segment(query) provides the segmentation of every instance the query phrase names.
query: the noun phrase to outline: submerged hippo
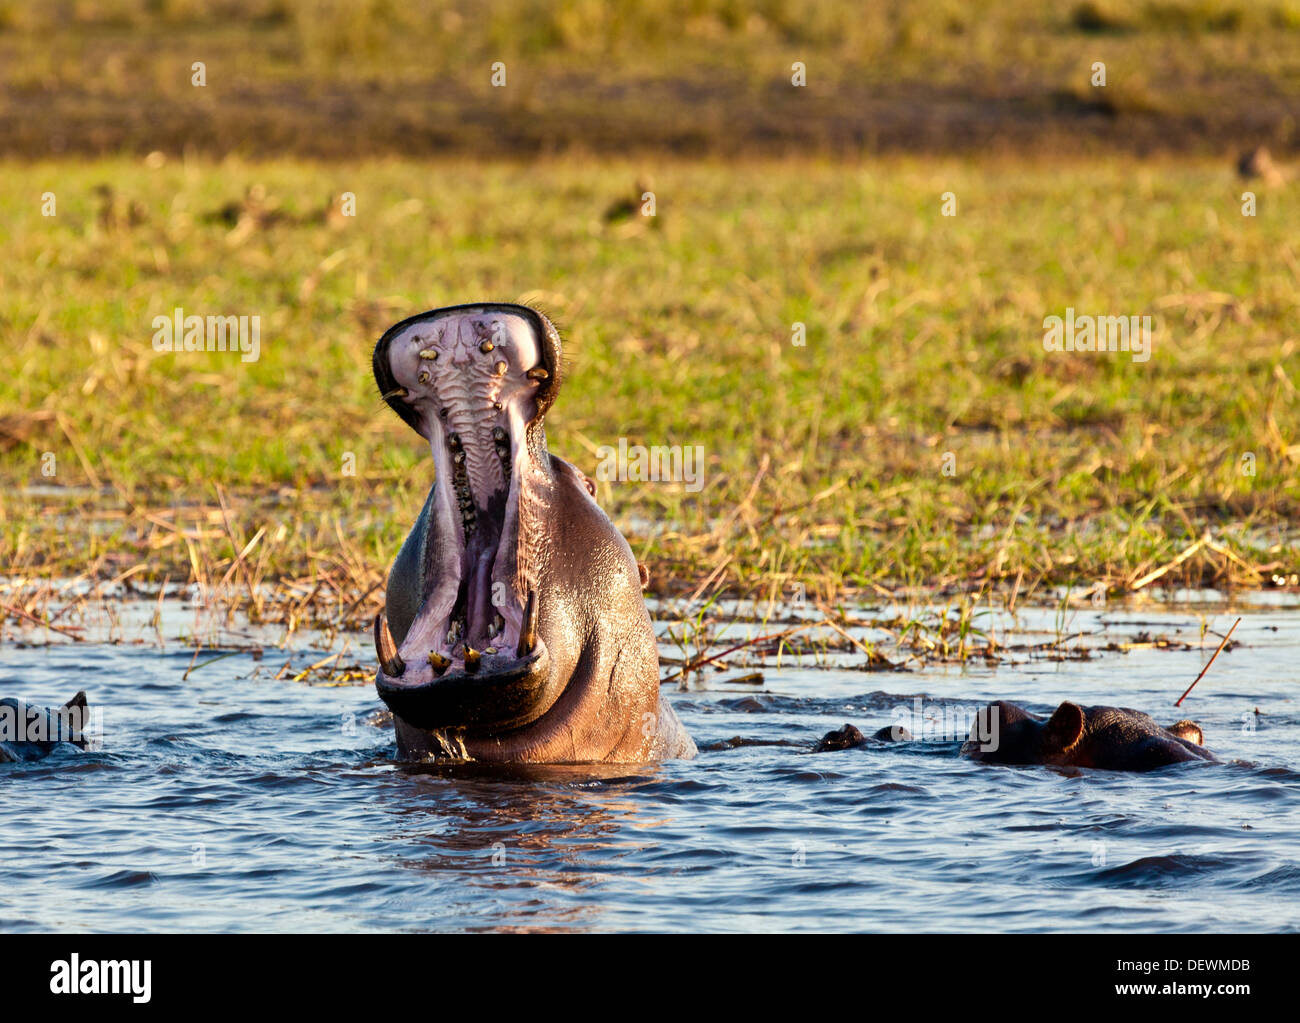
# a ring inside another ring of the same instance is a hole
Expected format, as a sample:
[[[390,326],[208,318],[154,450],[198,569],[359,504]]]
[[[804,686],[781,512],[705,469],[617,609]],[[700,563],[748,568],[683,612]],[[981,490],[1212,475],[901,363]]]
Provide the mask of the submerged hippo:
[[[1218,759],[1203,747],[1203,731],[1194,721],[1182,720],[1163,729],[1149,715],[1132,709],[1103,706],[1085,707],[1066,701],[1047,720],[1012,703],[996,701],[979,712],[961,751],[973,759],[987,763],[1011,765],[1051,765],[1141,771],[1186,761],[1213,761]],[[811,751],[817,753],[913,739],[907,729],[897,725],[881,728],[869,738],[850,723],[825,735]]]
[[[818,741],[812,752],[816,753],[836,751],[880,743],[909,741],[913,739],[912,732],[900,725],[886,726],[879,729],[868,738],[856,726],[847,723],[839,729],[829,732]]]
[[[47,756],[63,743],[84,750],[89,742],[86,735],[90,713],[85,692],[80,690],[74,697],[61,707],[52,710],[11,698],[0,699],[0,764],[36,760]]]
[[[436,477],[423,507],[389,574],[385,610],[375,619],[379,695],[393,712],[399,753],[404,758],[443,757],[513,763],[637,763],[695,755],[697,749],[670,706],[660,699],[657,645],[641,592],[639,568],[627,543],[595,502],[586,476],[548,451],[542,420],[560,391],[561,339],[548,319],[525,305],[479,303],[434,310],[399,322],[385,333],[374,350],[373,371],[385,402],[430,444]]]
[[[1084,707],[1066,700],[1046,720],[1015,704],[997,700],[981,711],[962,750],[974,759],[988,763],[1017,765],[1040,764],[1140,771],[1187,761],[1212,761],[1218,759],[1202,746],[1203,732],[1194,722],[1183,720],[1163,729],[1151,716],[1133,709],[1104,706]]]

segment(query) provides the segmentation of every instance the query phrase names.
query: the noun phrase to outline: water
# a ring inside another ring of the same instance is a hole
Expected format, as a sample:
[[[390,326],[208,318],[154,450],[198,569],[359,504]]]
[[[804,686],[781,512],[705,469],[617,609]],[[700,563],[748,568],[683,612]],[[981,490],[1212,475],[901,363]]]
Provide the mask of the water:
[[[369,685],[328,687],[270,679],[281,659],[238,653],[183,677],[192,655],[178,645],[0,645],[0,695],[59,704],[83,687],[104,711],[104,750],[0,767],[0,928],[7,930],[163,931],[512,930],[870,930],[874,931],[1295,930],[1300,899],[1300,705],[1300,614],[1288,609],[1249,610],[1235,636],[1243,646],[1222,655],[1181,711],[1170,706],[1216,645],[1200,648],[1198,617],[1171,611],[1105,615],[1110,628],[1090,643],[1152,631],[1189,639],[1197,649],[1098,654],[1093,660],[879,673],[801,666],[766,667],[763,686],[731,686],[713,673],[689,692],[663,687],[703,750],[698,760],[648,768],[418,769],[397,764],[391,730],[368,719],[381,707]],[[982,766],[956,756],[955,740],[809,756],[804,750],[822,733],[847,721],[873,731],[919,697],[923,715],[941,721],[1000,696],[1046,711],[1062,699],[1133,706],[1168,721],[1193,716],[1225,764],[1182,764],[1146,775]],[[1101,615],[1076,614],[1074,629],[1097,630]],[[321,653],[302,649],[294,663],[311,664]],[[1027,616],[1047,629],[1052,611]]]

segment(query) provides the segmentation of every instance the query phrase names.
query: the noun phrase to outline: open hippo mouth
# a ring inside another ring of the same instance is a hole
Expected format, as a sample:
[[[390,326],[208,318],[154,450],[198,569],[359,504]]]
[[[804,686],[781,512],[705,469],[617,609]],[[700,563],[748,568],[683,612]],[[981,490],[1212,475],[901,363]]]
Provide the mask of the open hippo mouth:
[[[393,622],[401,641],[395,639],[384,612],[375,621],[379,694],[396,716],[420,729],[461,728],[472,734],[520,727],[542,714],[550,657],[538,631],[539,599],[532,564],[542,530],[536,489],[550,479],[541,420],[559,386],[559,342],[550,323],[526,306],[492,304],[453,307],[411,317],[388,330],[374,349],[374,372],[385,401],[431,445],[436,479],[425,510],[428,525],[420,546],[421,589],[419,606],[410,622]]]

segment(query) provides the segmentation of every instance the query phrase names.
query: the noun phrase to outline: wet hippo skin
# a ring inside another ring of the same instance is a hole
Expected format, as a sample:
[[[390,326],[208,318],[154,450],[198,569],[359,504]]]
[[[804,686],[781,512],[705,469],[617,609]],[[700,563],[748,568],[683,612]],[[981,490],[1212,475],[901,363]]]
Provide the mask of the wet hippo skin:
[[[990,764],[1075,766],[1111,770],[1144,771],[1186,761],[1213,761],[1218,759],[1200,744],[1204,737],[1199,725],[1184,719],[1165,729],[1147,714],[1132,709],[1103,706],[1084,707],[1066,700],[1047,718],[1029,712],[1014,703],[996,701],[980,712],[962,751],[973,759]]]

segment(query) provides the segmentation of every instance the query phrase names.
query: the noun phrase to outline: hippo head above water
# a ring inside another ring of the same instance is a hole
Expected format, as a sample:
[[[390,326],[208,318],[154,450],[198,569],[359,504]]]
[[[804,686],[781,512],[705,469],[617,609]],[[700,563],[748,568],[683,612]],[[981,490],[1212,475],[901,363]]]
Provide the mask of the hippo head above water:
[[[1185,720],[1163,729],[1149,715],[1132,709],[1103,706],[1086,707],[1064,701],[1048,719],[1034,714],[1013,703],[997,701],[980,711],[962,750],[974,759],[993,764],[1022,765],[1038,764],[1120,770],[1148,770],[1179,762],[1216,760],[1213,754],[1202,747],[1203,735],[1199,725]]]
[[[400,755],[407,758],[440,757],[508,762],[641,762],[696,753],[670,706],[660,702],[657,647],[641,591],[639,569],[626,542],[595,502],[588,481],[576,468],[548,453],[543,421],[559,390],[562,373],[560,337],[548,319],[525,305],[481,303],[435,310],[404,320],[386,331],[374,350],[373,371],[384,399],[431,447],[435,477],[421,514],[391,568],[385,610],[375,621],[379,694],[394,713]]]
[[[59,707],[50,709],[12,698],[0,699],[0,764],[43,759],[60,747],[86,750],[95,741],[91,711],[84,691],[79,691],[71,700]]]

